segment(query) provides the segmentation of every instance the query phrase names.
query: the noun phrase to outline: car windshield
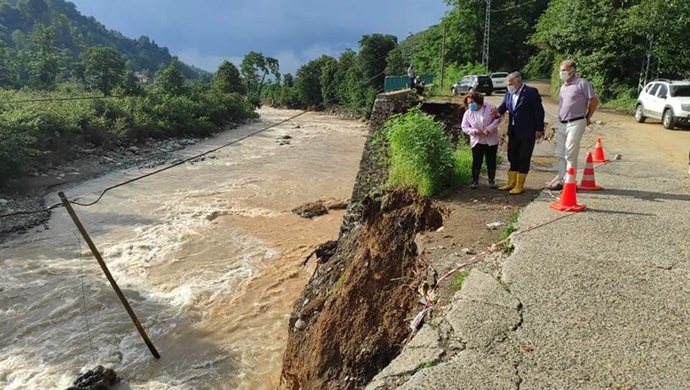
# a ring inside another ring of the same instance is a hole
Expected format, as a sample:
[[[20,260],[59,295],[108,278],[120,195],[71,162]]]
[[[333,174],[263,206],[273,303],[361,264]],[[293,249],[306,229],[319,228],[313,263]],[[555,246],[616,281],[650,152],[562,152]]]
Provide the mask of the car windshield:
[[[690,97],[690,85],[681,85],[679,86],[672,86],[671,89],[671,96],[676,97]]]
[[[508,73],[495,73],[491,75],[493,76],[492,77],[496,78],[507,77],[508,75]]]
[[[479,75],[478,80],[483,81],[487,80],[488,78],[489,80],[489,76],[480,76]]]

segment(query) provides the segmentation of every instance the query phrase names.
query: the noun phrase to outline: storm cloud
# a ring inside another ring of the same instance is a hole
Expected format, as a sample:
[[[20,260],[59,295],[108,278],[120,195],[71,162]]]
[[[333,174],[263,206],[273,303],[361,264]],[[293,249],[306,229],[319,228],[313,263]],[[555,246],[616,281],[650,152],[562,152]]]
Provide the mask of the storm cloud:
[[[94,17],[109,29],[116,30],[131,38],[146,35],[184,61],[209,71],[215,71],[219,63],[226,59],[238,64],[246,53],[253,50],[278,59],[283,73],[295,71],[300,65],[323,54],[336,56],[346,48],[357,49],[359,39],[366,34],[380,33],[396,35],[400,41],[410,34],[424,30],[438,22],[448,8],[442,0],[351,0],[347,2],[319,0],[198,0],[193,2],[186,0],[73,0],[82,14]]]

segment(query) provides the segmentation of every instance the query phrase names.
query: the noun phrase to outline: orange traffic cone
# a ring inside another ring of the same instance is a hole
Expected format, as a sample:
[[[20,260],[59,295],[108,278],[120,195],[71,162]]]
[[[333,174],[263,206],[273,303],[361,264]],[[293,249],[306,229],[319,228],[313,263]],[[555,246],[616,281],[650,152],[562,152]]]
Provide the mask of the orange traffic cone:
[[[611,161],[605,158],[605,157],[603,148],[601,144],[601,138],[598,138],[596,142],[595,148],[595,152],[593,162],[600,163],[610,162]]]
[[[596,185],[595,180],[592,154],[590,151],[587,156],[586,165],[580,185],[577,186],[577,190],[592,191],[599,191],[604,189],[600,186]]]
[[[562,190],[560,200],[557,202],[550,203],[551,208],[561,211],[566,211],[579,212],[585,210],[586,206],[581,204],[578,204],[576,195],[577,189],[575,178],[575,168],[570,167],[567,174],[565,183]]]

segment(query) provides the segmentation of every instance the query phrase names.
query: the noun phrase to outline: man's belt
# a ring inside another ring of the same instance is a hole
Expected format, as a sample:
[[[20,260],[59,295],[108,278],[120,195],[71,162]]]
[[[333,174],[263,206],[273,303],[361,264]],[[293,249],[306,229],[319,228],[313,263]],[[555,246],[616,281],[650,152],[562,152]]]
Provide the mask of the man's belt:
[[[560,120],[560,123],[566,124],[567,123],[578,121],[586,118],[584,117],[577,117],[579,118],[575,118],[566,120]]]

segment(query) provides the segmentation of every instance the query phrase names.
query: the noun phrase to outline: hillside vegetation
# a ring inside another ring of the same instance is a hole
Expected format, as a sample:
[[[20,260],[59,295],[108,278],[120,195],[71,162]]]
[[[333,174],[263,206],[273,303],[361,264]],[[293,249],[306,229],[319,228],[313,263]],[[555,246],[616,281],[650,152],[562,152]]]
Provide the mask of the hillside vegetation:
[[[84,144],[104,148],[120,144],[135,143],[150,137],[205,136],[218,131],[226,125],[255,116],[256,101],[245,96],[236,68],[229,63],[220,69],[216,78],[187,66],[147,37],[132,40],[106,28],[94,19],[85,17],[78,12],[73,4],[62,0],[0,0],[0,127],[0,182],[24,173],[46,158],[70,158],[70,147]]]
[[[30,71],[32,36],[39,33],[34,29],[38,24],[48,28],[54,37],[54,49],[51,54],[55,57],[56,80],[59,82],[79,75],[82,70],[79,65],[81,57],[93,46],[101,46],[108,47],[119,53],[128,70],[152,77],[159,68],[169,64],[173,58],[167,48],[158,46],[151,38],[144,36],[134,39],[129,38],[116,31],[109,30],[94,18],[82,15],[73,3],[63,0],[0,0],[0,71],[2,75],[0,79],[0,87],[22,87],[30,81]],[[181,70],[186,78],[197,78],[206,72],[181,63]]]
[[[576,61],[580,75],[590,80],[604,102],[615,101],[623,104],[636,98],[645,59],[649,58],[647,78],[690,78],[690,2],[683,0],[497,0],[491,1],[488,70],[482,62],[482,56],[487,9],[485,0],[445,0],[450,8],[437,24],[398,43],[396,36],[377,34],[364,36],[359,43],[359,51],[345,50],[338,58],[323,56],[308,63],[298,70],[295,78],[288,74],[265,90],[280,104],[293,107],[338,104],[350,106],[366,115],[376,94],[381,91],[385,76],[402,76],[411,62],[418,74],[434,74],[437,91],[444,92],[463,75],[495,71],[522,71],[527,78],[552,78],[555,94],[560,83],[557,77],[558,63],[567,58]],[[446,82],[442,90],[440,83],[442,73]]]

